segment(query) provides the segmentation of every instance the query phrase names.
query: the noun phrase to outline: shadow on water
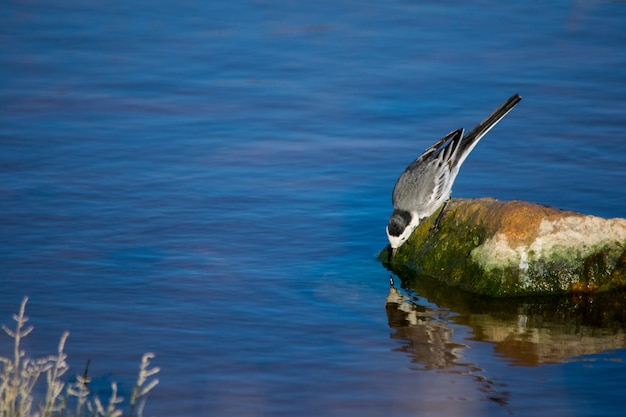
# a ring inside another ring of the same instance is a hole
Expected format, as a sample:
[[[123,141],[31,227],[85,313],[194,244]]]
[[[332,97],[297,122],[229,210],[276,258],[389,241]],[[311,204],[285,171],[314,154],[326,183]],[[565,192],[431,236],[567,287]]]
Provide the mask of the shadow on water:
[[[408,343],[401,349],[408,353],[414,362],[427,369],[453,369],[460,366],[466,345],[454,340],[452,336],[454,325],[461,325],[471,329],[471,337],[465,339],[492,343],[497,354],[516,366],[538,366],[542,364],[576,361],[578,357],[626,347],[626,292],[600,294],[580,294],[567,296],[496,299],[488,299],[447,286],[431,278],[419,276],[412,271],[401,271],[401,286],[406,295],[392,285],[387,299],[386,308],[390,327],[395,331],[391,338],[404,340]]]

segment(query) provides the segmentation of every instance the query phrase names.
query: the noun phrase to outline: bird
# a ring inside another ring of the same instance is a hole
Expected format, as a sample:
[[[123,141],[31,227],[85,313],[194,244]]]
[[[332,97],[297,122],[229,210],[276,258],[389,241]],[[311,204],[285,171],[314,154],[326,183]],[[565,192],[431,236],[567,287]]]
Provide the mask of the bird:
[[[452,187],[462,164],[483,136],[488,132],[507,114],[516,106],[522,98],[518,93],[511,97],[465,136],[463,128],[453,131],[428,148],[404,170],[396,182],[392,194],[393,211],[386,227],[387,236],[389,241],[388,256],[388,262],[392,259],[398,248],[405,243],[421,221],[431,216],[439,207],[443,205],[432,229],[436,230],[449,201]]]

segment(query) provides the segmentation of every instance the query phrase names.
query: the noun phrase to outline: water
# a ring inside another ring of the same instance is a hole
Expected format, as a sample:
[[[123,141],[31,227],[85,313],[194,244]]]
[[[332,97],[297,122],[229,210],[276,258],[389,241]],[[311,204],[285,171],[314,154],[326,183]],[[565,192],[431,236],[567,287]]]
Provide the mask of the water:
[[[626,5],[621,2],[532,3],[467,2],[255,2],[19,2],[7,1],[0,8],[0,206],[1,322],[9,323],[23,296],[29,295],[28,314],[35,329],[24,345],[33,356],[53,353],[63,329],[71,332],[67,347],[72,374],[80,374],[88,358],[95,387],[104,393],[109,381],[118,381],[127,397],[143,351],[153,351],[162,374],[146,406],[146,415],[344,416],[473,415],[621,416],[625,365],[623,298],[537,300],[490,304],[407,277],[387,304],[389,274],[374,256],[387,242],[384,234],[393,183],[405,166],[434,140],[459,127],[470,128],[516,91],[524,100],[477,147],[464,166],[453,191],[455,196],[526,200],[606,217],[626,217],[624,150],[626,75]],[[11,340],[0,341],[1,353],[9,354]]]

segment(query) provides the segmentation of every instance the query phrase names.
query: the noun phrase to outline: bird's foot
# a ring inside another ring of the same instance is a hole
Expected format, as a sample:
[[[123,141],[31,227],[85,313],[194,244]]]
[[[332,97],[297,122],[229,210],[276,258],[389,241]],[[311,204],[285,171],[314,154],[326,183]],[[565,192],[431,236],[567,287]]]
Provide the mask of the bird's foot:
[[[450,199],[447,199],[444,203],[433,225],[430,229],[429,231],[432,233],[436,233],[439,229],[441,222],[446,210],[449,203]]]

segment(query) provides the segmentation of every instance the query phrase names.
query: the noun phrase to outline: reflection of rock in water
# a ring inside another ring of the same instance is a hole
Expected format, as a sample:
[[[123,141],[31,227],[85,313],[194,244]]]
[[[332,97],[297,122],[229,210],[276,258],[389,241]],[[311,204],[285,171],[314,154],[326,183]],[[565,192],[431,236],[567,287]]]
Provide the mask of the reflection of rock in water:
[[[601,325],[590,325],[573,314],[560,320],[555,321],[554,315],[548,319],[550,307],[556,308],[549,304],[544,306],[542,315],[529,306],[528,311],[521,306],[517,323],[512,315],[495,317],[489,313],[462,314],[455,318],[455,322],[469,326],[474,329],[475,339],[483,341],[495,343],[495,351],[510,359],[515,365],[535,366],[542,363],[554,363],[571,361],[575,357],[595,354],[608,350],[621,349],[626,347],[626,333],[624,327],[605,327]],[[524,324],[520,325],[520,318],[523,318]]]
[[[456,313],[450,321],[472,328],[473,340],[494,343],[496,351],[516,365],[533,366],[544,363],[566,362],[575,357],[600,353],[604,351],[626,348],[626,294],[622,292],[589,295],[500,299],[489,299],[477,296],[443,285],[425,277],[409,273],[402,276],[403,286],[418,293],[445,311],[451,310]],[[414,304],[413,309],[420,310],[426,308]]]
[[[435,370],[452,374],[467,375],[479,384],[479,390],[485,394],[488,399],[502,405],[507,405],[507,393],[499,392],[498,385],[483,375],[483,370],[476,365],[463,362],[463,350],[469,347],[453,340],[453,328],[451,328],[447,310],[438,310],[419,305],[403,294],[392,285],[386,300],[386,308],[389,325],[395,332],[390,336],[394,339],[403,342],[402,346],[394,350],[406,353],[417,366],[415,370]]]

